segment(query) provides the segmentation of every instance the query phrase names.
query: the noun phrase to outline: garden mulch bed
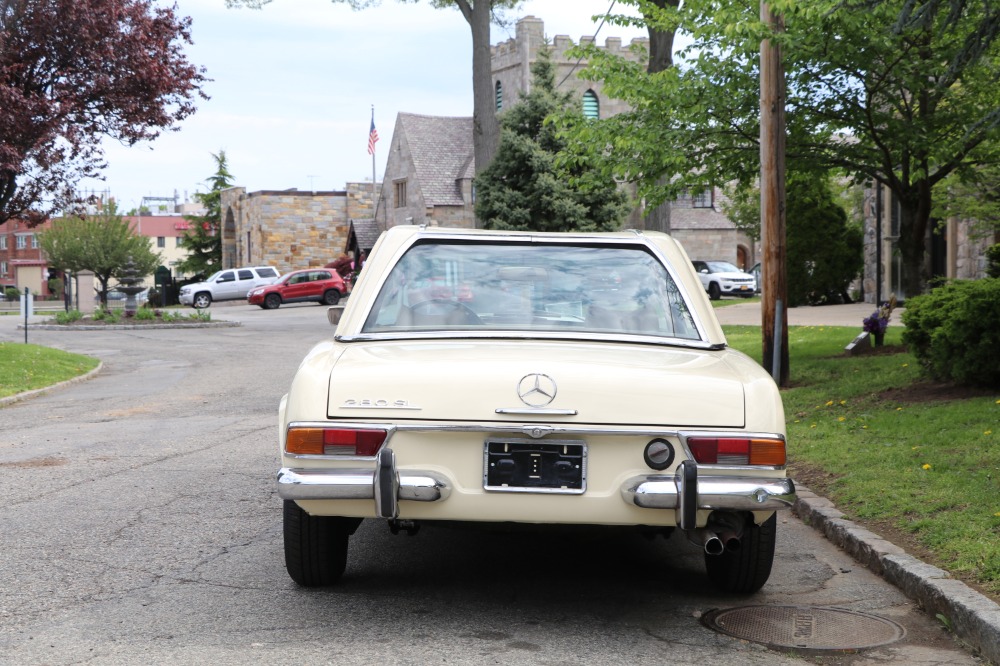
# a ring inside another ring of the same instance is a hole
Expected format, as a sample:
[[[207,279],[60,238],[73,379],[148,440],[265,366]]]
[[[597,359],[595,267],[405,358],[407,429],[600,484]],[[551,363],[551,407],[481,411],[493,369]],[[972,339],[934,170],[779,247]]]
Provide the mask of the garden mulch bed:
[[[29,330],[75,330],[79,331],[110,330],[163,329],[211,328],[234,327],[242,326],[241,322],[236,321],[218,320],[202,321],[195,319],[181,319],[165,320],[161,318],[147,319],[127,318],[123,317],[115,321],[85,318],[63,324],[57,323],[53,318],[39,324],[29,324]],[[24,327],[20,324],[19,329]]]

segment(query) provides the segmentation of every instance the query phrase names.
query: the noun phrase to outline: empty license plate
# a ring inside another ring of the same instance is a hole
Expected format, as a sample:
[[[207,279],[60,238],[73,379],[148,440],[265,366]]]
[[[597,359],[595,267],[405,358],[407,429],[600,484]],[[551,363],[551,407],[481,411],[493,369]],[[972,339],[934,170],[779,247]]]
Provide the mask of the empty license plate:
[[[500,440],[487,440],[485,444],[484,467],[484,486],[486,490],[495,491],[583,494],[586,488],[586,444],[581,441],[504,439]]]

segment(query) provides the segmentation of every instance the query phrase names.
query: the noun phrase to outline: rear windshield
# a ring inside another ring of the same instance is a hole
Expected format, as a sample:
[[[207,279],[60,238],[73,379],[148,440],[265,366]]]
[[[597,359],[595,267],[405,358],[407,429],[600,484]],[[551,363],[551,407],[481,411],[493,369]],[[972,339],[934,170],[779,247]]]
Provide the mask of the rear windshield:
[[[435,241],[412,246],[389,273],[364,324],[363,332],[493,330],[629,334],[698,340],[698,334],[691,313],[670,275],[657,258],[641,246],[594,246],[547,244],[491,244]]]

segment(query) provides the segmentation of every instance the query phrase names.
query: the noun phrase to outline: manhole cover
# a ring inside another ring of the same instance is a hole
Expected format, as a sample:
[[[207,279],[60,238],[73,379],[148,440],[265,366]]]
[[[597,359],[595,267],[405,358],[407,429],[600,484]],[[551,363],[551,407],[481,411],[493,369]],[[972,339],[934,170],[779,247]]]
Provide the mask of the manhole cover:
[[[718,609],[707,612],[701,619],[706,626],[716,631],[738,638],[777,647],[823,650],[854,650],[875,647],[894,642],[905,636],[905,629],[894,622],[874,615],[838,608],[798,606],[748,606],[728,609]]]

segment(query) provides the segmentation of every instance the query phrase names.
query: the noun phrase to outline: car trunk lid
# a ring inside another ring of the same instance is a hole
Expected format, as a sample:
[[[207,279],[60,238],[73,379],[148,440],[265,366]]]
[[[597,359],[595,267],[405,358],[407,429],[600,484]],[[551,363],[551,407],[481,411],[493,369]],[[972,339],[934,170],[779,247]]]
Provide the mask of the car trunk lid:
[[[578,423],[670,427],[744,427],[744,396],[742,382],[724,358],[724,352],[651,345],[553,341],[434,341],[352,342],[334,366],[330,383],[328,414],[331,418],[494,422],[498,421]]]

